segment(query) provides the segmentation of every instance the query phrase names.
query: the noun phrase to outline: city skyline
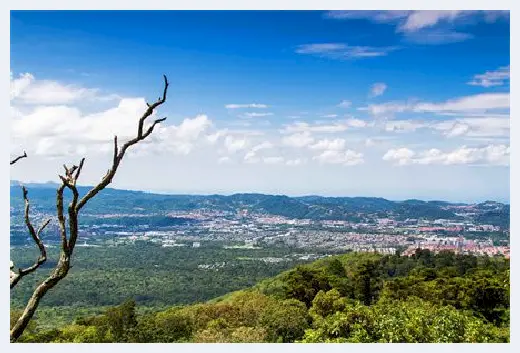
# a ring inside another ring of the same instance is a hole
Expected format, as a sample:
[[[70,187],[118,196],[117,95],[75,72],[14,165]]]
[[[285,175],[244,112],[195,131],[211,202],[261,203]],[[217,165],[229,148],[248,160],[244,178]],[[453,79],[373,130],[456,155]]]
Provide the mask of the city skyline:
[[[77,163],[82,156],[87,157],[80,184],[92,184],[104,174],[111,157],[111,139],[116,132],[122,140],[134,133],[135,121],[149,102],[161,94],[161,74],[167,74],[171,82],[171,92],[159,115],[168,117],[151,140],[131,153],[113,182],[115,188],[168,193],[227,194],[250,192],[291,195],[374,196],[397,200],[413,198],[467,202],[493,200],[509,202],[509,26],[508,11],[305,11],[101,12],[12,12],[11,17],[11,155],[17,155],[25,149],[30,157],[11,169],[11,179],[42,182],[56,179],[63,163]]]

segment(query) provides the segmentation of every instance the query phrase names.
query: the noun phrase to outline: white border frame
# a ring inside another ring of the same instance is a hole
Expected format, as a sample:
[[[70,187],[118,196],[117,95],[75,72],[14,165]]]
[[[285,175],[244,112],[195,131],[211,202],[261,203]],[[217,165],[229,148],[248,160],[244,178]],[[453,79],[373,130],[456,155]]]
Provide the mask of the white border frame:
[[[240,0],[193,0],[187,1],[169,0],[127,0],[123,1],[107,0],[71,1],[62,0],[19,0],[12,2],[2,13],[2,44],[3,50],[1,60],[4,67],[10,65],[9,33],[10,27],[10,10],[47,10],[60,9],[83,10],[127,10],[176,9],[180,10],[195,9],[207,9],[280,10],[289,9],[312,10],[367,9],[378,10],[421,9],[426,10],[472,9],[479,10],[511,10],[511,49],[510,53],[511,71],[511,125],[510,144],[511,150],[510,181],[520,181],[519,163],[515,156],[519,156],[520,142],[513,142],[520,134],[520,123],[516,122],[518,94],[515,78],[515,63],[520,63],[518,31],[520,27],[520,12],[516,12],[520,5],[520,1],[506,0],[425,0],[421,1],[407,0],[366,0],[358,1],[336,0],[264,0],[255,2]],[[515,259],[510,262],[512,267],[511,288],[511,344],[423,344],[419,347],[415,344],[349,344],[347,348],[344,344],[268,344],[190,344],[76,344],[72,347],[64,344],[40,344],[36,347],[28,344],[9,344],[8,329],[9,305],[1,305],[3,321],[0,331],[4,334],[2,342],[6,351],[19,352],[31,352],[36,349],[40,352],[64,352],[72,349],[76,352],[86,352],[92,349],[107,352],[120,349],[131,352],[137,352],[143,349],[160,351],[223,352],[262,352],[266,349],[277,351],[286,351],[313,352],[319,350],[343,352],[350,350],[372,352],[376,351],[395,352],[416,352],[419,348],[422,352],[455,351],[488,352],[492,350],[513,351],[514,346],[520,347],[518,324],[519,313],[513,300],[518,292],[519,274]],[[5,274],[7,278],[7,262],[9,258],[9,220],[8,216],[9,204],[9,188],[0,188],[2,195],[0,220],[4,236],[1,237]],[[520,227],[518,200],[520,189],[516,183],[510,184],[511,223],[511,248],[515,248]],[[6,162],[9,154],[10,129],[0,129],[0,140],[1,150]],[[10,174],[7,163],[1,163],[2,177],[6,184]],[[10,294],[5,284],[1,294],[3,302],[8,304]],[[7,99],[1,107],[4,119],[9,116],[9,103]],[[9,88],[6,83],[7,92],[2,97],[8,97]]]

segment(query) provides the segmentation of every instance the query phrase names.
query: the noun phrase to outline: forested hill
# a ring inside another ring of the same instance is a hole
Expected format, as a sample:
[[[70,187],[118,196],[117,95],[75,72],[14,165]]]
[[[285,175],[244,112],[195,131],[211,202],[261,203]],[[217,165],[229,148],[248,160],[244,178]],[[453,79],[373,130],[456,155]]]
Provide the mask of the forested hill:
[[[510,296],[509,260],[502,257],[477,257],[446,252],[435,255],[426,250],[418,250],[414,256],[407,257],[362,253],[353,253],[325,258],[306,265],[302,265],[259,283],[252,288],[235,292],[202,304],[172,307],[162,311],[137,315],[134,301],[130,300],[98,316],[78,318],[74,324],[51,330],[39,330],[33,327],[22,336],[22,341],[45,342],[509,342]]]
[[[167,195],[106,188],[86,206],[85,212],[92,214],[143,214],[179,211],[209,210],[235,213],[240,210],[247,210],[252,213],[275,215],[299,219],[322,219],[362,221],[366,216],[391,217],[397,220],[404,220],[408,218],[443,219],[460,219],[460,209],[456,207],[465,204],[455,204],[443,201],[427,201],[415,200],[393,201],[382,198],[370,197],[331,197],[313,196],[291,197],[280,195],[250,194],[218,195]],[[491,201],[473,205],[470,210],[481,224],[491,224],[509,228],[509,205]],[[54,213],[56,190],[53,183],[26,184],[33,207],[44,213]],[[23,200],[20,187],[16,181],[11,181],[11,207],[15,210],[23,210]],[[80,194],[86,193],[90,187],[78,187]]]

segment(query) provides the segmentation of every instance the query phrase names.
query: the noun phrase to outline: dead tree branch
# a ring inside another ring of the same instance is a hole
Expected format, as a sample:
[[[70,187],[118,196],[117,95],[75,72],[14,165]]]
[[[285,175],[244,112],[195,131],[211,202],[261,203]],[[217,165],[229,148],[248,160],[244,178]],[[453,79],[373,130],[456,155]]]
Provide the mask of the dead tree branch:
[[[44,230],[49,223],[50,219],[45,220],[40,227],[36,231],[30,220],[30,202],[27,195],[28,193],[25,187],[22,187],[23,195],[25,206],[24,212],[25,218],[25,223],[29,233],[40,250],[40,255],[33,265],[24,269],[20,268],[15,272],[14,269],[14,265],[11,261],[10,285],[10,289],[14,288],[23,277],[31,273],[41,266],[47,259],[45,247],[40,237],[40,233]],[[21,159],[27,157],[25,150],[23,154],[10,161],[11,166]]]
[[[36,261],[33,265],[24,269],[19,268],[17,272],[13,272],[10,281],[10,288],[12,289],[19,281],[23,277],[34,271],[38,268],[45,262],[47,258],[46,251],[45,247],[40,237],[40,233],[44,230],[49,223],[50,219],[45,220],[40,227],[36,231],[32,224],[29,217],[30,202],[27,196],[27,191],[25,187],[22,187],[24,202],[25,200],[25,223],[30,234],[32,238],[37,245],[40,251],[40,255]]]
[[[18,161],[23,158],[26,158],[27,156],[26,152],[24,150],[24,154],[19,156],[14,159],[10,161],[10,165],[11,165],[15,164]]]
[[[58,175],[62,182],[57,190],[56,205],[61,238],[62,242],[60,258],[52,273],[35,289],[21,316],[10,331],[10,342],[15,342],[23,332],[32,318],[42,297],[62,279],[66,277],[71,266],[71,258],[78,236],[78,227],[79,213],[89,200],[111,183],[128,148],[147,138],[153,131],[157,124],[163,122],[166,118],[155,119],[145,131],[144,126],[146,119],[152,115],[156,109],[166,101],[167,92],[169,84],[166,76],[164,76],[164,88],[162,96],[155,102],[151,104],[147,103],[147,109],[140,118],[138,122],[137,136],[131,139],[119,147],[117,136],[114,137],[114,147],[112,165],[100,182],[80,198],[76,185],[84,164],[84,157],[80,162],[78,166],[74,165],[70,168],[64,165],[65,175]],[[68,216],[68,237],[66,220],[64,215],[63,194],[66,187],[71,191],[73,196],[67,210]]]

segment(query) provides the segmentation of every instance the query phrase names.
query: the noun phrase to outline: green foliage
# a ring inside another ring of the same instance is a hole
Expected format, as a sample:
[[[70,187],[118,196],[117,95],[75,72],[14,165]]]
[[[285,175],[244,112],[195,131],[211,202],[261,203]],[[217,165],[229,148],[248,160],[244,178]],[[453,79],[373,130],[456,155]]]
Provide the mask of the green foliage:
[[[509,286],[509,260],[502,258],[480,258],[443,253],[435,255],[427,251],[418,251],[415,256],[407,257],[352,253],[316,261],[311,264],[298,266],[273,278],[263,281],[253,288],[230,293],[205,303],[172,307],[162,311],[139,313],[134,301],[127,301],[119,306],[106,309],[99,315],[79,317],[74,324],[65,325],[57,329],[39,329],[35,326],[24,334],[23,341],[40,342],[309,342],[509,342],[510,291]]]
[[[437,306],[417,298],[410,298],[405,301],[381,301],[371,307],[359,304],[347,305],[342,311],[338,311],[333,314],[316,318],[313,324],[313,328],[306,331],[303,342],[384,342],[389,343],[396,342],[407,343],[414,342],[418,343],[425,342],[443,343],[448,342],[506,342],[508,339],[501,330],[467,313],[457,310],[450,306]]]
[[[152,244],[130,245],[112,247],[76,247],[73,266],[69,274],[41,303],[39,307],[53,316],[52,320],[60,319],[55,316],[60,307],[66,307],[76,314],[86,308],[94,308],[118,305],[128,298],[132,298],[141,306],[156,307],[203,302],[228,293],[255,285],[259,281],[277,274],[298,264],[309,262],[290,255],[303,252],[297,249],[276,248],[252,249],[223,249],[221,245],[215,246],[204,244],[199,248],[185,247],[164,247]],[[59,256],[57,248],[49,248],[48,253],[49,259],[41,269],[26,277],[11,292],[11,307],[22,308],[30,297],[35,287],[51,270]],[[38,248],[32,247],[28,249],[18,248],[11,250],[11,257],[19,267],[31,266],[38,254]],[[244,261],[239,258],[264,258],[267,257],[280,257],[288,260],[274,263],[266,263],[262,261]],[[226,262],[225,267],[214,269],[204,269],[197,267],[202,264],[220,264]],[[48,308],[59,308],[54,312],[49,312]]]
[[[270,342],[292,342],[303,337],[305,330],[308,326],[309,318],[305,304],[295,299],[287,299],[289,300],[278,301],[266,307],[260,318],[260,325],[266,329],[267,333],[267,337]]]

